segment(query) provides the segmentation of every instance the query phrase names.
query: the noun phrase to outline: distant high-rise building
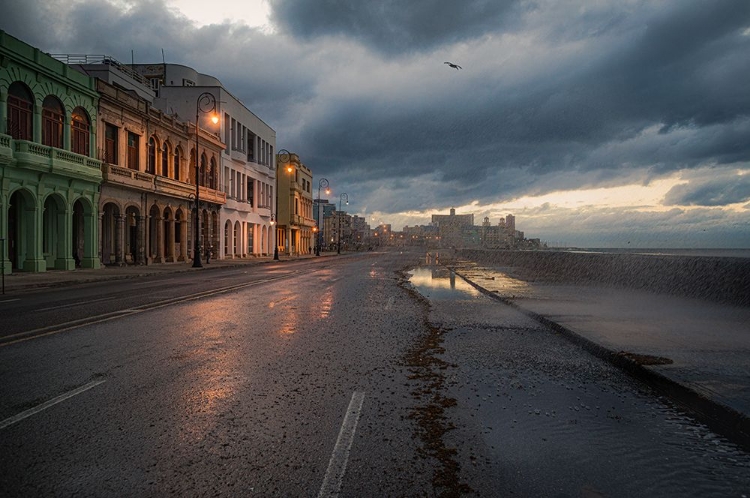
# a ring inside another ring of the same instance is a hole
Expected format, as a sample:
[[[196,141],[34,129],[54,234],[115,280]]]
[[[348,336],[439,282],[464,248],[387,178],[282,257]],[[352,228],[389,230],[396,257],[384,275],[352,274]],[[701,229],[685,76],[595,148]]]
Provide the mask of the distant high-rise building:
[[[508,233],[513,234],[515,233],[515,216],[511,214],[508,214],[505,219],[505,226],[508,232]]]
[[[450,208],[450,215],[432,215],[432,224],[438,227],[440,241],[439,245],[443,247],[464,247],[463,236],[464,228],[471,227],[474,225],[474,214],[456,215],[454,208]]]

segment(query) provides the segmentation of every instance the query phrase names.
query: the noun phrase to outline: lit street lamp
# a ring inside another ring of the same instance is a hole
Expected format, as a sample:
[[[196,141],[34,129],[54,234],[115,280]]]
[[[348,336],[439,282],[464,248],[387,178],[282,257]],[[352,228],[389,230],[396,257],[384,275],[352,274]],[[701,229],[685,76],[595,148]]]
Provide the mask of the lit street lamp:
[[[277,153],[278,158],[281,162],[285,163],[289,162],[291,158],[291,154],[288,150],[284,149],[280,149]],[[276,175],[276,205],[275,207],[276,219],[278,222],[278,210],[279,188],[279,181],[278,164],[277,162]],[[278,229],[275,229],[274,244],[274,255],[273,259],[279,261],[278,248]],[[272,215],[271,225],[274,226],[274,216]],[[282,158],[283,155],[286,158]]]
[[[198,96],[196,104],[196,113],[195,130],[196,134],[195,167],[195,182],[196,186],[195,201],[195,234],[193,263],[192,267],[197,268],[201,268],[200,226],[200,217],[199,208],[200,204],[199,195],[200,176],[199,163],[199,118],[200,112],[209,113],[216,111],[216,98],[209,92],[204,92]],[[214,115],[210,118],[214,124],[218,124],[218,116]]]
[[[320,196],[321,188],[325,187],[327,196],[329,193],[330,195],[329,182],[326,178],[322,178],[319,180],[318,199],[318,217],[317,221],[318,227],[322,227],[321,220],[321,215],[320,211],[321,209]],[[322,243],[321,239],[322,235],[320,230],[316,239],[316,256],[320,256],[320,247]]]
[[[346,199],[346,205],[350,204],[349,203],[348,194],[342,193],[340,196],[339,206],[338,221],[338,245],[337,254],[340,254],[341,250],[341,205],[344,198]]]

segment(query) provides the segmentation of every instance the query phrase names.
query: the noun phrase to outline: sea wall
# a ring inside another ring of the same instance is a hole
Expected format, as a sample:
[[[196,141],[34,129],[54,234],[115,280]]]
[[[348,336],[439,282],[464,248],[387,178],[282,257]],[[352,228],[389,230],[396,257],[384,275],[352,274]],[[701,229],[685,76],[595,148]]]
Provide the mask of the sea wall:
[[[683,296],[693,297],[750,307],[750,258],[603,253],[583,253],[559,251],[516,251],[463,249],[456,252],[457,258],[473,261],[481,265],[503,268],[506,272],[517,278],[529,281],[571,284],[595,284],[640,289]]]

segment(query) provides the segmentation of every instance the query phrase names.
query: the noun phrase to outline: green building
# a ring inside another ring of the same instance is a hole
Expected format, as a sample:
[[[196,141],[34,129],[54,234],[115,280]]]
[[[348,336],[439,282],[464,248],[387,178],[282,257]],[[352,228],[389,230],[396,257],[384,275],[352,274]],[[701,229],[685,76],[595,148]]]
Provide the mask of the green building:
[[[95,79],[88,77],[0,30],[0,240],[0,258],[5,272],[20,271],[42,272],[50,269],[71,270],[77,267],[99,268],[98,241],[98,217],[99,189],[102,181],[101,162],[96,159],[96,128],[98,97]]]

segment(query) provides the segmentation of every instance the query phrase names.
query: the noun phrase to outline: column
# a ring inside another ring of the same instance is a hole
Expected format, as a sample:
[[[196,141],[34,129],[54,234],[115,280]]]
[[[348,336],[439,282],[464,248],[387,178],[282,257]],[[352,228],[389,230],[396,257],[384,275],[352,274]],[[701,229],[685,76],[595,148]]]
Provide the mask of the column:
[[[179,261],[185,261],[189,258],[187,256],[188,246],[188,219],[182,219],[180,225],[180,250]]]
[[[155,262],[161,263],[165,262],[164,232],[164,219],[161,215],[155,219],[156,225],[156,255]]]
[[[125,231],[126,229],[126,219],[122,214],[117,214],[115,217],[115,264],[119,266],[125,266],[124,247],[124,242],[126,235]]]
[[[68,113],[67,111],[64,111],[65,117],[64,115],[63,130],[63,149],[70,151],[71,149],[71,129],[72,113]]]
[[[176,255],[175,246],[175,221],[174,216],[166,221],[166,227],[167,235],[166,239],[167,243],[167,260],[170,262],[176,262],[175,253]]]
[[[23,265],[23,270],[31,272],[42,272],[46,271],[46,261],[44,260],[42,248],[42,240],[43,210],[38,197],[34,200],[34,204],[26,207],[26,212],[21,215],[29,226],[23,227],[27,230],[25,243],[26,255]]]
[[[83,219],[84,225],[83,229],[84,235],[84,254],[81,263],[82,267],[96,269],[100,268],[100,261],[97,255],[98,228],[97,223],[98,214],[93,208],[89,214],[83,213]]]
[[[8,228],[9,224],[8,215],[10,198],[5,191],[0,192],[0,240],[0,267],[0,271],[6,274],[11,274],[12,270],[11,263],[9,256],[9,233]],[[4,110],[5,108],[4,101],[0,100],[0,126],[6,123],[4,116]]]
[[[0,90],[0,133],[8,134],[7,125],[7,98],[8,94],[7,90],[3,89],[4,90]],[[7,238],[7,233],[0,232],[0,238]],[[2,203],[2,205],[7,207],[7,203]],[[0,224],[0,228],[6,226],[1,224]]]
[[[133,250],[133,253],[136,259],[136,264],[142,265],[147,264],[146,253],[146,248],[145,246],[146,242],[147,216],[139,216],[137,219],[137,237],[136,246]]]
[[[73,222],[74,210],[68,204],[66,199],[66,205],[64,210],[60,210],[57,214],[57,228],[56,232],[57,242],[56,247],[57,257],[54,263],[54,268],[61,270],[71,270],[75,269],[75,260],[73,257],[73,252],[75,248],[73,244],[74,235],[73,230]]]
[[[101,207],[98,216],[98,221],[100,229],[99,232],[99,258],[103,265],[109,264],[110,260],[110,257],[108,249],[108,233],[106,220],[105,213]]]
[[[33,141],[38,143],[42,143],[42,110],[41,106],[34,105],[33,117],[32,130]]]

